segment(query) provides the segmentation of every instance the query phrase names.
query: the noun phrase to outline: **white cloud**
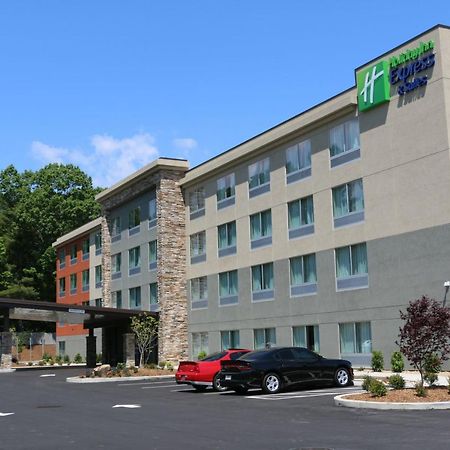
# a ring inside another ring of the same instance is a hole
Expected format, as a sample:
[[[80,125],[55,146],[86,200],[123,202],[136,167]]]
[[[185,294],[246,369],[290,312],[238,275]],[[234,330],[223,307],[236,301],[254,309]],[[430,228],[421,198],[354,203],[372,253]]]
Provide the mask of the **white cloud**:
[[[91,139],[91,148],[87,150],[82,150],[54,147],[38,141],[33,142],[31,148],[32,156],[46,163],[54,162],[64,164],[72,163],[77,165],[83,170],[93,177],[94,185],[108,187],[147,164],[159,156],[159,152],[155,144],[155,139],[149,133],[140,133],[131,137],[120,139],[107,135],[94,135]]]
[[[197,147],[198,144],[196,140],[192,138],[177,138],[173,140],[173,145],[177,148],[183,150],[191,150]]]

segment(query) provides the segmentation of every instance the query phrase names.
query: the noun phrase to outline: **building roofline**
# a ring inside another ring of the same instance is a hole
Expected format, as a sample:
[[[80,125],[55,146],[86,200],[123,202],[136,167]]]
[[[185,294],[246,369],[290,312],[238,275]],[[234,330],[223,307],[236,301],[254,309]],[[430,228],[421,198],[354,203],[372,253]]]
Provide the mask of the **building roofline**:
[[[81,236],[90,232],[101,225],[101,217],[99,217],[66,234],[60,237],[54,242],[52,243],[52,247],[58,247],[71,241]]]
[[[163,157],[159,157],[153,161],[111,186],[111,187],[104,190],[95,196],[95,199],[100,203],[138,180],[143,177],[155,172],[162,170],[182,171],[186,172],[189,168],[189,163],[186,159],[182,159]]]
[[[236,152],[236,157],[231,159],[234,160],[243,156],[240,151],[246,147],[250,146],[262,138],[266,137],[270,140],[272,134],[273,136],[272,143],[280,139],[280,136],[275,136],[279,130],[300,119],[305,118],[305,122],[304,126],[310,126],[311,122],[307,120],[307,116],[313,114],[318,109],[333,101],[337,101],[340,97],[350,93],[355,89],[355,85],[350,87],[323,101],[318,103],[307,109],[252,137],[209,159],[188,170],[185,175],[185,179],[181,180],[181,185],[189,184],[193,179],[204,175],[203,171],[197,175],[191,175],[208,164],[209,165],[218,159],[222,158],[231,153]],[[246,154],[252,153],[260,147],[258,145],[256,148],[247,152]],[[352,105],[356,106],[356,97],[354,103],[351,101]],[[329,116],[329,114],[324,114],[323,118]],[[321,119],[315,118],[314,122]]]
[[[450,26],[441,24],[437,24],[430,28],[413,37],[402,43],[389,50],[378,56],[363,64],[359,66],[355,69],[355,76],[356,72],[378,60],[396,51],[414,41],[427,34],[440,28],[450,30]]]

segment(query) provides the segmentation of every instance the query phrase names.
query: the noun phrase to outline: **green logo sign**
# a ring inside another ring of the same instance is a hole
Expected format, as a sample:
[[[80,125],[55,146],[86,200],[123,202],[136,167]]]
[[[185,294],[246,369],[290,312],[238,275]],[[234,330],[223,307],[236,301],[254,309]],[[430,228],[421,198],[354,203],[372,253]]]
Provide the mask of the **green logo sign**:
[[[360,111],[364,111],[381,104],[390,100],[389,66],[388,62],[382,61],[375,65],[357,74],[357,88],[358,106]]]

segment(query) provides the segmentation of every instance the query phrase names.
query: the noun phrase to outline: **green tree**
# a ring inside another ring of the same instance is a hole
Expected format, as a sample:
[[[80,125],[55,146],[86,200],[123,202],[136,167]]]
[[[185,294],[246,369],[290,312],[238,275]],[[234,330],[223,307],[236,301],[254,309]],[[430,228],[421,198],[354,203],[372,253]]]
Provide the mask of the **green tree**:
[[[144,354],[150,352],[155,345],[158,332],[158,320],[146,312],[137,316],[131,317],[131,328],[136,337],[136,344],[139,350],[140,358],[139,366],[142,367],[144,363]]]
[[[101,211],[99,205],[95,200],[95,195],[102,190],[93,187],[91,178],[74,165],[50,164],[36,172],[28,171],[19,173],[12,165],[0,172],[0,296],[34,298],[50,301],[55,301],[55,252],[51,245],[59,237],[97,217]]]

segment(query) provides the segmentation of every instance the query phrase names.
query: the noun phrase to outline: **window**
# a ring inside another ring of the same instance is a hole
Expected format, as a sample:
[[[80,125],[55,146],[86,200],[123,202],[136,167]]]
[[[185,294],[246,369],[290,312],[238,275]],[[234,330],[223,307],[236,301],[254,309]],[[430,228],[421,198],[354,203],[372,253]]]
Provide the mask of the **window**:
[[[112,279],[119,278],[121,273],[121,252],[111,256],[111,263]]]
[[[150,270],[152,270],[156,269],[157,265],[157,240],[154,240],[149,242],[149,266]]]
[[[364,220],[364,199],[362,179],[359,179],[334,188],[332,189],[333,204],[334,227],[337,227],[354,223]]]
[[[308,349],[317,353],[320,351],[319,328],[317,324],[312,326],[294,326],[292,330],[293,330],[293,345],[297,347],[303,347]]]
[[[151,198],[149,202],[149,228],[156,226],[157,218],[157,208],[156,193],[155,191],[151,193]]]
[[[273,263],[265,263],[267,264],[257,265],[252,267],[252,291],[255,292],[265,290],[269,290],[273,289]]]
[[[141,221],[141,214],[140,207],[138,207],[128,212],[130,213],[129,214],[129,227],[128,225],[129,230],[139,226]]]
[[[353,323],[343,323],[339,324],[340,346],[341,355],[350,354],[371,354],[372,348],[371,327],[370,322],[355,322]]]
[[[356,118],[337,126],[330,130],[330,146],[331,168],[358,158],[360,157],[359,126],[358,118]]]
[[[89,237],[82,242],[82,256],[83,260],[85,260],[89,259],[90,246]]]
[[[303,176],[307,176],[311,175],[311,144],[310,140],[306,140],[290,147],[286,151],[286,174],[289,175],[303,171],[307,172]],[[288,180],[289,183],[289,177]]]
[[[65,267],[65,262],[66,252],[64,248],[63,248],[59,250],[59,266],[61,269]]]
[[[128,250],[130,251],[129,252],[129,275],[133,275],[139,273],[140,273],[140,248],[139,246]]]
[[[272,346],[276,345],[276,332],[275,328],[265,328],[261,329],[254,329],[254,349],[261,349]]]
[[[77,244],[72,244],[70,248],[71,252],[71,264],[74,264],[77,260]]]
[[[155,311],[159,310],[159,309],[158,288],[157,283],[150,283],[149,288],[150,309],[150,311]]]
[[[289,239],[300,237],[314,233],[314,217],[313,196],[309,196],[288,203],[288,217]]]
[[[317,293],[316,257],[315,259],[315,254],[310,254],[292,258],[290,260],[290,278],[291,296],[299,296]]]
[[[70,291],[71,295],[75,294],[77,290],[77,274],[70,274]]]
[[[232,348],[239,348],[240,346],[240,337],[239,330],[228,330],[226,331],[221,331],[221,351],[226,350]]]
[[[207,287],[207,276],[191,279],[190,285],[191,289],[191,296],[192,308],[202,308],[207,307],[208,292]]]
[[[270,161],[268,157],[264,159],[253,164],[248,167],[249,179],[249,193],[250,197],[261,194],[270,190]]]
[[[201,187],[196,189],[189,194],[189,205],[190,209],[191,219],[203,215],[205,207],[205,191],[203,187]]]
[[[100,255],[101,253],[102,247],[102,243],[101,232],[96,232],[94,238],[95,245],[96,255]]]
[[[118,290],[120,291],[115,291],[111,293],[112,297],[112,303],[116,308],[121,309],[122,307],[122,291]]]
[[[98,307],[102,307],[102,298],[99,298],[95,299],[95,306]]]
[[[254,214],[250,216],[250,228],[251,248],[257,248],[266,245],[271,245],[272,241],[272,232],[271,213],[271,209],[265,211]]]
[[[95,282],[96,288],[100,288],[102,284],[102,266],[100,265],[96,266],[95,267]]]
[[[234,221],[218,226],[218,241],[219,257],[228,255],[236,253],[236,222]]]
[[[229,205],[234,204],[235,190],[235,177],[233,173],[217,180],[217,196],[218,208],[224,207]]]
[[[82,275],[82,291],[84,292],[89,291],[89,269],[85,269],[87,270],[83,270]]]
[[[195,333],[192,333],[192,354],[193,358],[198,358],[198,356],[202,353],[208,354],[209,352],[208,339],[208,333],[206,332],[199,332]]]
[[[190,236],[190,249],[191,263],[201,262],[206,260],[206,234],[205,230]]]
[[[268,263],[260,265],[252,266],[251,270],[252,276],[252,301],[270,300],[274,298],[273,283],[273,263]]]
[[[60,278],[59,281],[59,296],[61,297],[65,296],[66,286],[66,279],[64,278]]]
[[[141,307],[141,287],[135,287],[129,289],[129,300],[130,308],[133,309],[140,309]]]
[[[366,243],[362,243],[335,249],[336,265],[336,271],[337,285],[338,289],[366,287],[368,286],[368,269],[367,258]]]
[[[231,304],[234,304],[238,302],[238,274],[237,270],[232,270],[234,271],[224,272],[219,274],[219,295],[220,299],[219,304],[223,306]]]
[[[122,229],[121,224],[121,217],[119,216],[115,216],[117,217],[112,218],[111,225],[111,237],[114,238],[120,236],[121,234]]]

